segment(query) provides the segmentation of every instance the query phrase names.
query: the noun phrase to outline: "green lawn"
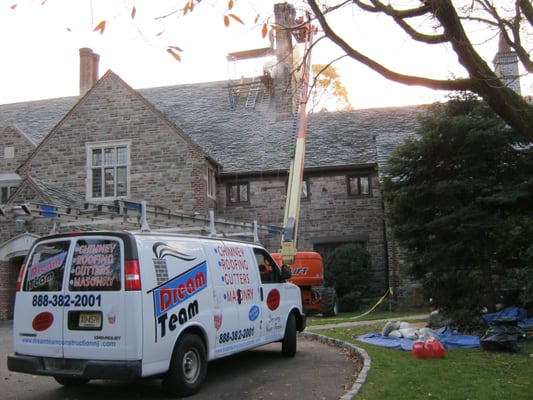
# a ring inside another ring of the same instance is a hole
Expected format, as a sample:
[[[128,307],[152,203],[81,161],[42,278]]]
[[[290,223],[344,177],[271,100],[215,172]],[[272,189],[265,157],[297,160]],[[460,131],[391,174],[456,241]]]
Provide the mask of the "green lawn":
[[[521,353],[490,352],[479,349],[448,349],[444,359],[417,359],[406,351],[388,349],[359,342],[353,338],[363,334],[380,332],[384,326],[383,322],[373,323],[369,321],[368,325],[317,330],[316,333],[348,342],[366,350],[371,360],[371,368],[366,380],[356,398],[358,400],[400,400],[404,399],[415,400],[420,399],[469,400],[516,400],[533,398],[533,338],[520,342]],[[310,318],[307,331],[313,331],[313,326],[333,323],[353,321],[353,316],[341,315],[335,318]],[[371,318],[375,319],[399,318],[403,315],[379,314]],[[422,315],[420,321],[425,321]]]

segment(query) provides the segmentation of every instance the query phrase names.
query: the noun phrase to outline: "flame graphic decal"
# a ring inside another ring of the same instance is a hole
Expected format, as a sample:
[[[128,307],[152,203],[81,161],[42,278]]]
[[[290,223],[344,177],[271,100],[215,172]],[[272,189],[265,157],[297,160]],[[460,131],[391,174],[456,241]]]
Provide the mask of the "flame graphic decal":
[[[153,251],[157,259],[161,259],[166,256],[170,256],[186,261],[193,261],[196,257],[183,253],[170,246],[165,243],[160,242],[156,242],[153,246]]]

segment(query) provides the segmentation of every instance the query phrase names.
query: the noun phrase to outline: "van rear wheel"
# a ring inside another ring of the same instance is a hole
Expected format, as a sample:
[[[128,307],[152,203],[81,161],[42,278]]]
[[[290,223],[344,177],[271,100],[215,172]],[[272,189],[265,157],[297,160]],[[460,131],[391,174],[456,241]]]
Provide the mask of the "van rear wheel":
[[[207,370],[207,359],[205,346],[202,340],[198,335],[192,334],[184,334],[179,338],[174,350],[169,369],[163,382],[164,389],[174,394],[180,396],[189,396],[198,392],[205,378]]]
[[[290,314],[288,318],[286,327],[284,337],[282,341],[282,355],[288,357],[292,357],[296,354],[297,348],[297,340],[296,323],[296,319],[294,314]]]
[[[60,384],[64,386],[78,386],[83,385],[89,382],[89,379],[85,378],[72,377],[58,376],[54,376],[54,379]]]

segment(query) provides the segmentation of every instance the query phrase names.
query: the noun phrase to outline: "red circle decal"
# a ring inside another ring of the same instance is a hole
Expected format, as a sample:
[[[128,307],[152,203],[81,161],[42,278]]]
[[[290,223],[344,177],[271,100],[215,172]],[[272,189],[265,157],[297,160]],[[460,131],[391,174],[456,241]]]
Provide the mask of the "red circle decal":
[[[277,309],[279,307],[280,303],[280,293],[277,289],[273,289],[268,293],[266,301],[267,303],[268,308],[273,311]]]
[[[32,326],[35,331],[44,331],[49,328],[52,324],[54,320],[54,317],[52,313],[48,312],[43,312],[35,316],[32,322]]]

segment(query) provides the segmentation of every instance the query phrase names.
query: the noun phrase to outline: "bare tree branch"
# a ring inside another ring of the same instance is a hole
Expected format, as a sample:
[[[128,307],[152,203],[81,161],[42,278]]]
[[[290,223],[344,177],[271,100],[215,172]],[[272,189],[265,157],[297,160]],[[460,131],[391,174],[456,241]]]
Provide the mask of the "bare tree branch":
[[[354,49],[345,41],[339,37],[327,21],[317,4],[315,0],[309,0],[308,2],[313,12],[320,24],[326,36],[344,50],[348,56],[360,62],[388,79],[402,84],[420,86],[436,89],[453,91],[456,90],[472,90],[470,79],[445,80],[438,80],[422,77],[402,74],[391,70],[385,67],[376,61]]]
[[[362,10],[377,13],[384,13],[390,17],[414,40],[430,44],[439,44],[448,41],[444,35],[429,35],[419,32],[406,22],[406,18],[419,17],[431,12],[429,6],[424,4],[417,8],[402,10],[398,10],[389,5],[386,5],[379,1],[375,0],[371,0],[372,6],[369,5],[358,0],[354,0],[354,3],[359,6]]]
[[[521,24],[521,6],[522,0],[515,1],[515,14],[512,19],[507,19],[499,15],[498,11],[491,1],[487,0],[477,0],[478,4],[493,18],[493,21],[481,17],[479,20],[498,27],[500,31],[501,36],[510,47],[516,52],[519,59],[528,72],[533,72],[533,62],[527,50],[523,47],[520,34]],[[530,2],[527,2],[533,15],[533,9]],[[512,38],[509,34],[508,31],[512,33]]]
[[[392,6],[383,4],[381,1],[375,0],[369,0],[372,4],[372,6],[365,3],[359,0],[353,0],[353,3],[357,5],[362,9],[366,11],[377,12],[382,12],[386,13],[391,16],[395,16],[402,19],[422,16],[429,11],[429,6],[423,2],[420,6],[415,8],[403,10],[395,10]]]
[[[527,105],[519,94],[504,86],[493,71],[479,55],[473,47],[466,34],[451,0],[425,0],[432,6],[434,14],[444,29],[446,35],[449,39],[461,63],[474,81],[474,92],[478,94],[507,122],[526,137],[533,139],[533,107]]]
[[[531,0],[518,0],[518,4],[520,9],[525,17],[529,23],[529,24],[533,26],[533,6],[531,2]]]
[[[363,11],[387,15],[412,38],[429,44],[449,42],[457,56],[460,63],[468,72],[469,78],[441,80],[403,74],[394,71],[381,64],[350,46],[347,41],[340,37],[329,23],[324,12],[320,9],[317,0],[308,0],[309,5],[326,36],[337,45],[349,56],[390,80],[407,85],[416,85],[439,90],[458,91],[468,90],[481,96],[509,125],[522,134],[525,140],[533,141],[533,106],[527,104],[520,95],[504,85],[492,69],[478,53],[472,44],[463,27],[462,20],[467,17],[459,15],[451,0],[421,0],[420,7],[407,10],[398,10],[389,4],[385,4],[378,0],[352,0]],[[531,64],[528,53],[520,43],[520,11],[533,17],[533,9],[529,1],[515,0],[517,11],[511,20],[501,17],[490,0],[472,0],[472,11],[477,3],[493,20],[487,18],[486,23],[490,26],[498,27],[512,48],[515,49],[522,63],[527,66]],[[420,17],[425,15],[430,16],[438,21],[443,34],[434,36],[421,34],[410,26],[404,19],[412,17]],[[471,16],[482,21],[483,17]],[[433,42],[436,37],[440,40]]]
[[[416,16],[421,16],[430,13],[431,10],[428,4],[422,4],[419,8],[415,9],[401,11],[394,9],[391,5],[387,6],[376,0],[371,0],[375,5],[378,8],[384,13],[389,16],[412,38],[418,41],[430,44],[435,44],[447,42],[447,39],[445,35],[429,35],[420,33],[405,21],[406,18],[410,18]]]

